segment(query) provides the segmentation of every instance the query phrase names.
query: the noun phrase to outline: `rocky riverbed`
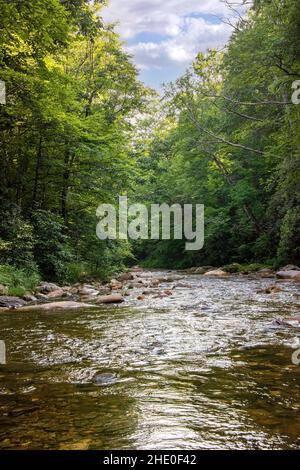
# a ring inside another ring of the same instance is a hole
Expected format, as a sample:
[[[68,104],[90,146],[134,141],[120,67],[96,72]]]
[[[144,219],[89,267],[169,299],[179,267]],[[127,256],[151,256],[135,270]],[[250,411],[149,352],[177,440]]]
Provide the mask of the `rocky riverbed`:
[[[300,447],[300,367],[292,361],[300,331],[293,320],[291,325],[276,323],[276,318],[286,322],[299,316],[299,283],[294,280],[282,280],[271,272],[244,275],[215,273],[199,274],[183,272],[149,271],[135,270],[104,285],[96,283],[71,286],[41,286],[35,295],[47,296],[36,300],[27,300],[25,306],[2,310],[0,317],[1,338],[6,344],[7,363],[0,366],[0,449],[279,449],[294,449]],[[124,300],[117,303],[96,302],[103,297],[118,296]],[[67,309],[53,304],[72,301],[81,307]],[[62,289],[61,297],[48,295]]]

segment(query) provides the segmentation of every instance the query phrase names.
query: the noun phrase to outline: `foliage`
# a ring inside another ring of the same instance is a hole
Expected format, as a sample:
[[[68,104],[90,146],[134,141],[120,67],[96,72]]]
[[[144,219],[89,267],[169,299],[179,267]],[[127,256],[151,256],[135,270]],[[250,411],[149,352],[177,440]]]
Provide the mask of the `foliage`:
[[[40,281],[40,277],[38,273],[32,270],[28,271],[23,269],[19,269],[9,265],[0,265],[0,283],[8,288],[8,295],[12,295],[21,296],[34,290]]]
[[[199,54],[190,69],[174,83],[169,84],[165,91],[165,115],[155,127],[150,139],[142,141],[136,148],[142,175],[135,191],[139,198],[150,203],[193,203],[205,204],[205,246],[201,252],[185,252],[183,243],[165,242],[151,243],[147,242],[138,247],[137,253],[141,253],[143,258],[149,256],[148,265],[174,267],[180,265],[221,265],[231,263],[247,264],[259,261],[274,266],[290,263],[299,264],[300,260],[299,246],[300,172],[299,118],[300,106],[293,105],[291,101],[293,81],[300,78],[299,42],[299,15],[296,0],[255,1],[248,15],[237,24],[226,51],[220,52],[212,50]],[[140,125],[149,127],[149,122]]]
[[[137,70],[123,48],[118,34],[100,18],[103,1],[73,0],[0,0],[0,79],[6,82],[7,104],[0,108],[0,152],[2,175],[0,191],[0,247],[1,263],[36,272],[38,266],[43,277],[65,282],[88,276],[108,277],[128,263],[140,261],[149,266],[184,267],[199,265],[249,264],[258,263],[276,265],[300,262],[299,237],[300,177],[300,107],[291,104],[292,82],[300,78],[299,0],[256,0],[246,16],[237,23],[227,48],[221,52],[212,50],[199,54],[184,75],[166,87],[164,101],[139,82]],[[95,234],[97,206],[102,203],[116,203],[118,195],[126,195],[132,200],[149,205],[153,203],[206,204],[205,247],[200,252],[185,252],[185,242],[176,240],[126,243],[122,241],[99,242]]]

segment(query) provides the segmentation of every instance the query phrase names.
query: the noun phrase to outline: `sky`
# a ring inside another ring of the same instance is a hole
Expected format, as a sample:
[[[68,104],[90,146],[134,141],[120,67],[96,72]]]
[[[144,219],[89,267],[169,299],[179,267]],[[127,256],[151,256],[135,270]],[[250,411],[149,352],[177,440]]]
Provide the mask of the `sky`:
[[[222,48],[228,40],[232,31],[231,27],[221,20],[230,16],[230,12],[221,0],[109,0],[109,6],[102,10],[102,16],[106,21],[117,23],[116,29],[125,43],[124,47],[133,57],[135,63],[140,71],[140,77],[147,85],[160,90],[162,83],[171,81],[179,77],[190,64],[199,51],[205,52],[206,48]]]

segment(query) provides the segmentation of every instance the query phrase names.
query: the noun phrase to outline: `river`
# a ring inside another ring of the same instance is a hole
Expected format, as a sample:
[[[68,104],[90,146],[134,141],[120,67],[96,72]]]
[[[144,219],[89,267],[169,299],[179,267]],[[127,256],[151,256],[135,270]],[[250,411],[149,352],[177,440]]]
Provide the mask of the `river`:
[[[137,300],[138,291],[133,290],[124,304],[85,310],[60,312],[9,312],[0,314],[0,339],[5,340],[7,351],[7,364],[0,366],[0,449],[281,449],[300,448],[300,367],[292,364],[293,342],[300,332],[296,329],[277,327],[273,324],[273,318],[299,314],[299,297],[295,296],[297,285],[290,283],[282,284],[283,292],[273,295],[257,294],[256,290],[273,282],[244,276],[233,276],[223,279],[206,278],[202,276],[165,272],[152,272],[151,277],[173,276],[174,294],[169,297],[157,298],[154,291],[143,300]],[[112,374],[108,383],[94,384],[92,379],[96,372]],[[159,288],[170,288],[170,281]]]

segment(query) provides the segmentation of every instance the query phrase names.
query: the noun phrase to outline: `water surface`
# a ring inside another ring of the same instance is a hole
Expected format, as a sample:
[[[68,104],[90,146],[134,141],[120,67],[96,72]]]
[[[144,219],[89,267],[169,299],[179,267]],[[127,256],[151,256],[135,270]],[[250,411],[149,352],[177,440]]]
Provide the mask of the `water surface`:
[[[300,366],[292,365],[293,341],[300,333],[297,329],[274,327],[273,318],[299,314],[299,297],[295,296],[297,284],[282,284],[283,292],[275,295],[255,294],[258,288],[269,285],[273,281],[233,277],[226,279],[212,279],[196,276],[154,272],[151,277],[171,276],[183,278],[162,286],[159,290],[184,282],[188,287],[175,287],[173,297],[156,298],[155,292],[142,301],[137,300],[138,291],[132,291],[125,304],[118,306],[106,306],[88,311],[0,313],[0,338],[6,340],[8,363],[0,368],[0,449],[294,449],[300,447]],[[107,385],[96,385],[91,381],[96,372],[114,374]]]

